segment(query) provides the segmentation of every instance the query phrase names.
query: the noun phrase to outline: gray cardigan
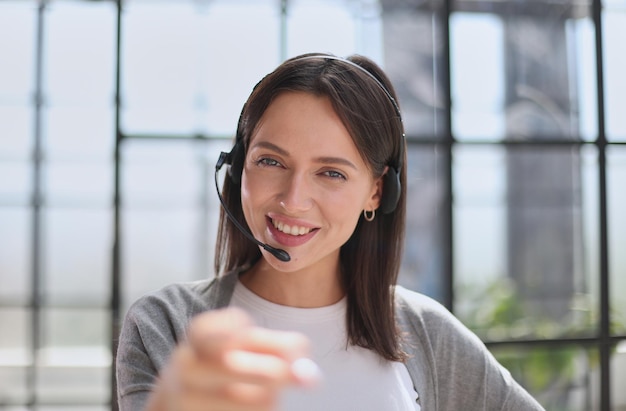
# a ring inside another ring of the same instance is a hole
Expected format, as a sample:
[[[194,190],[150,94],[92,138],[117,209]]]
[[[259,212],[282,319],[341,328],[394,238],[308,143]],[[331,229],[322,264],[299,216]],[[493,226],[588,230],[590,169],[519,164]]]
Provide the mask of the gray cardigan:
[[[401,328],[405,333],[405,350],[409,355],[406,365],[419,397],[422,411],[500,410],[517,411],[544,410],[541,406],[527,393],[495,359],[479,339],[439,303],[421,294],[396,286],[397,319]],[[215,279],[170,285],[161,290],[143,297],[133,304],[126,315],[120,336],[116,362],[119,406],[121,411],[138,411],[144,408],[158,372],[166,363],[177,342],[185,338],[185,332],[191,318],[204,311],[228,306],[237,280],[237,274],[229,274]]]

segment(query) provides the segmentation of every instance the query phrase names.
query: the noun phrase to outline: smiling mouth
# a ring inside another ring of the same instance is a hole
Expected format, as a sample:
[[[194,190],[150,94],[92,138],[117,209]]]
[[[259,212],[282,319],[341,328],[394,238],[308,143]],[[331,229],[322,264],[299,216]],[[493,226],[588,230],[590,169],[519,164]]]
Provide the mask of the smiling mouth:
[[[289,235],[298,236],[304,235],[309,233],[314,230],[313,228],[298,226],[292,226],[273,220],[272,221],[273,226],[279,231]]]

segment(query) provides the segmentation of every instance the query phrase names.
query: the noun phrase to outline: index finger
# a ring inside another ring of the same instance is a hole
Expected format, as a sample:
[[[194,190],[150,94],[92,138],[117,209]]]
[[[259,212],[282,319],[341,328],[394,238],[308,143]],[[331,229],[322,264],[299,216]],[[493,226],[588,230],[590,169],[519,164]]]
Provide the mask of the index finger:
[[[292,361],[308,355],[309,349],[308,339],[301,334],[295,332],[271,330],[255,326],[249,316],[242,310],[235,308],[228,308],[201,314],[194,319],[188,331],[188,340],[192,347],[201,357],[214,358],[220,355],[224,350],[233,349],[277,356],[287,361]]]
[[[298,383],[310,386],[317,381],[316,365],[311,361],[304,362],[310,366],[303,368],[301,360],[309,355],[309,340],[301,334],[293,332],[271,330],[254,326],[246,313],[238,309],[230,308],[203,314],[194,320],[189,332],[189,342],[199,358],[211,362],[222,369],[221,378],[232,380],[244,380],[254,383],[271,384]]]

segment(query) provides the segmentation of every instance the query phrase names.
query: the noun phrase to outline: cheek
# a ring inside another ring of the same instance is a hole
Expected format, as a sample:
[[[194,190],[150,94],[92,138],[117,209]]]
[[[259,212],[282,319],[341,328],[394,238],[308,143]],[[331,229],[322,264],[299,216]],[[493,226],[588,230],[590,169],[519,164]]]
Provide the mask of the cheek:
[[[257,224],[265,225],[264,216],[261,222],[256,220],[260,219],[257,215],[259,210],[264,210],[274,194],[274,189],[267,179],[259,178],[253,174],[247,174],[244,172],[242,176],[241,185],[241,204],[244,214],[245,219],[251,229]]]
[[[370,186],[359,185],[361,186],[353,187],[347,190],[334,193],[330,193],[325,197],[326,201],[324,201],[338,211],[336,212],[345,216],[356,215],[358,217],[362,210],[368,207],[373,191]]]
[[[244,201],[249,204],[254,203],[260,203],[272,191],[267,179],[259,178],[253,174],[248,174],[244,172],[242,176],[241,185],[241,192],[242,204]]]
[[[254,185],[251,185],[249,179],[245,178],[245,172],[242,176],[241,185],[241,203],[242,209],[244,213],[245,218],[249,225],[251,225],[252,217],[251,210],[253,210],[255,206],[253,201],[256,197],[254,189]]]
[[[324,201],[320,202],[320,207],[323,207],[328,218],[345,227],[350,228],[355,228],[362,211],[365,207],[365,200],[362,192],[355,192],[353,193],[343,193],[340,195],[330,195],[326,197]]]
[[[331,220],[329,220],[330,225],[330,229],[329,233],[334,233],[335,239],[332,244],[342,246],[347,242],[353,234],[359,221],[360,212],[353,207],[349,209],[345,207],[341,213],[335,213]]]

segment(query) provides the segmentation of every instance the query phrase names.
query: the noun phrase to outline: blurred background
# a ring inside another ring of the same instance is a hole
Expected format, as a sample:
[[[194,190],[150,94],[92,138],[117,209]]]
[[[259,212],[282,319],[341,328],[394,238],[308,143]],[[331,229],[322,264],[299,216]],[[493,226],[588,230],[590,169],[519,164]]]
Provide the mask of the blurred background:
[[[409,166],[407,248],[400,283],[438,299],[473,329],[514,376],[549,410],[626,410],[626,52],[626,2],[622,0],[129,0],[0,0],[0,410],[100,411],[117,409],[113,365],[118,329],[128,306],[141,295],[173,282],[213,277],[213,252],[219,206],[212,179],[218,152],[230,149],[239,113],[254,84],[283,60],[304,52],[330,52],[343,57],[357,52],[375,60],[387,71],[397,89],[407,135]]]

